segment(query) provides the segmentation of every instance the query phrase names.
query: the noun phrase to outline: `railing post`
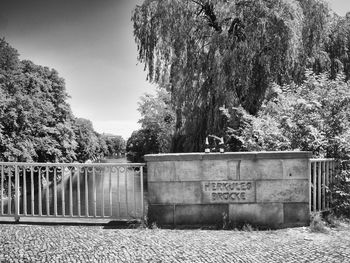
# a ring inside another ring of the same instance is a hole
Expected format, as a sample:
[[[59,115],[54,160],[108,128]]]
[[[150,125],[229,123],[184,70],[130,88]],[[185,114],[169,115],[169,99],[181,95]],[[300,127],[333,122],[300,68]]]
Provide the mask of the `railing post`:
[[[313,212],[317,212],[317,163],[315,162],[313,162]]]
[[[326,161],[323,161],[322,164],[322,210],[323,212],[326,208]]]
[[[335,171],[334,172],[335,165],[334,167],[335,162],[333,159],[330,163],[330,171],[329,184],[330,186],[329,191],[330,189],[329,194],[329,204],[331,207],[332,203],[332,198],[333,182],[333,178]]]
[[[93,167],[92,170],[92,176],[93,176],[92,180],[94,181],[92,183],[93,187],[92,185],[93,191],[93,215],[94,217],[98,216],[96,214],[96,184],[95,179],[96,181],[95,171],[95,167]]]
[[[45,184],[46,190],[45,188],[46,192],[46,215],[49,216],[50,214],[50,210],[49,189],[49,166],[46,166],[46,186]]]
[[[126,208],[126,217],[130,216],[129,215],[128,199],[128,190],[127,192],[128,186],[128,166],[125,166],[125,192]]]
[[[4,167],[5,166],[1,165],[1,187],[0,192],[1,190],[1,197],[0,195],[1,201],[1,208],[0,215],[3,215],[4,213],[4,208],[3,210],[4,206],[4,179],[5,176],[4,171]]]
[[[309,212],[311,215],[312,209],[311,211],[312,203],[312,181],[311,166],[311,161],[309,158],[308,163],[308,171],[309,187]]]
[[[88,167],[84,168],[84,173],[85,177],[84,175],[85,183],[85,216],[88,217],[89,217],[89,197],[88,188],[89,190],[88,185]]]
[[[30,182],[31,188],[31,214],[33,217],[35,213],[34,208],[34,174],[33,176],[34,171],[34,167],[32,166],[31,166],[30,170],[31,178],[30,176],[31,184]]]
[[[143,166],[140,166],[140,175],[141,191],[140,197],[141,199],[141,220],[144,224],[146,222],[143,222],[145,217],[144,212],[144,197],[143,180]]]
[[[23,213],[25,217],[27,214],[27,178],[26,167],[23,166],[22,168],[23,184],[22,192],[23,200]]]
[[[321,191],[322,187],[321,180],[321,172],[322,174],[321,166],[321,162],[318,162],[318,176],[317,174],[318,180],[318,190],[317,188],[318,192],[318,211],[321,211],[322,209],[322,205],[321,200],[322,202],[321,195]]]
[[[20,201],[19,194],[20,194],[19,187],[19,178],[18,167],[19,166],[15,165],[15,197],[15,220],[18,221],[19,221],[20,207]]]
[[[329,209],[329,177],[330,161],[326,161],[325,164],[325,179],[326,193],[325,200],[326,204],[324,205],[326,205],[326,209]]]
[[[113,211],[112,204],[113,206],[112,197],[113,199],[112,190],[112,172],[113,166],[111,166],[109,172],[108,182],[109,184],[109,206],[110,214],[111,218],[113,215]]]

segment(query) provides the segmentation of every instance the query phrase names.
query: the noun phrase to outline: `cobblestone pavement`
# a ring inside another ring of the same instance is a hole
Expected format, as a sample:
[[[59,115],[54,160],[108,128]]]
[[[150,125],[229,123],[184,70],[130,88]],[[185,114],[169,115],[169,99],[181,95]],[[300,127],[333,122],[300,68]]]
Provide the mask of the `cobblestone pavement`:
[[[249,232],[224,230],[220,231],[208,230],[173,230],[151,229],[105,229],[101,226],[49,226],[0,224],[0,262],[299,262],[350,262],[350,229],[349,225],[343,225],[326,234],[320,233],[310,233],[309,228],[297,228],[272,231],[257,231]]]

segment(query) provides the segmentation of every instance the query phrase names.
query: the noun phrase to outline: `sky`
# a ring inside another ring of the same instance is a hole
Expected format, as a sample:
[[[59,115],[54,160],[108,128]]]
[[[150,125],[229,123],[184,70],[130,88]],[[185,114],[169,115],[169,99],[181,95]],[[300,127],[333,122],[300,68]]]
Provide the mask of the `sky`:
[[[66,90],[71,97],[69,102],[75,116],[91,120],[96,131],[100,133],[109,133],[122,136],[126,140],[133,131],[141,127],[137,122],[141,117],[137,110],[139,98],[145,93],[154,93],[155,87],[146,81],[146,74],[143,70],[143,65],[137,63],[137,48],[134,41],[131,17],[132,11],[136,5],[142,3],[142,0],[0,0],[0,37],[4,37],[7,42],[19,51],[21,59],[28,59],[37,64],[56,69],[66,82]],[[340,15],[344,15],[350,8],[350,0],[329,0],[330,7]]]
[[[155,87],[146,82],[146,75],[141,64],[137,65],[137,48],[134,40],[131,14],[134,7],[142,1],[134,0],[0,0],[0,37],[4,37],[7,42],[19,51],[21,59],[28,59],[37,64],[56,69],[66,82],[66,90],[71,97],[69,101],[74,115],[91,120],[95,130],[101,133],[111,133],[117,135],[121,135],[126,139],[130,136],[132,131],[139,128],[138,120],[140,116],[137,110],[139,98],[146,92],[154,93]]]

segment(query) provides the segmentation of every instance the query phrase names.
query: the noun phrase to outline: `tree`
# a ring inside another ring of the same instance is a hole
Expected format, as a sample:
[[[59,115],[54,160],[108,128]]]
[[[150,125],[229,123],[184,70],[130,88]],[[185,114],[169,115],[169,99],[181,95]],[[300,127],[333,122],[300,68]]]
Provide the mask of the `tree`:
[[[66,100],[68,96],[65,90],[64,80],[58,76],[57,72],[46,67],[38,66],[29,61],[20,61],[16,52],[7,44],[2,40],[1,46],[7,48],[2,48],[0,57],[5,59],[6,63],[2,63],[0,78],[0,97],[1,101],[0,112],[0,158],[5,161],[36,161],[40,162],[71,161],[75,158],[75,151],[76,144],[72,127],[73,121],[73,116],[69,105]]]
[[[141,118],[139,122],[144,130],[147,130],[153,133],[159,147],[158,151],[163,153],[170,152],[171,147],[172,139],[175,129],[175,113],[172,107],[170,94],[164,89],[158,89],[156,95],[145,94],[141,99],[138,110],[141,114]]]
[[[302,48],[300,51],[297,66],[294,73],[294,81],[300,85],[305,78],[304,74],[305,70],[311,69],[316,73],[326,72],[330,70],[330,63],[329,56],[325,49],[325,43],[327,42],[330,28],[330,22],[337,18],[330,16],[330,10],[327,3],[323,0],[298,0],[303,12],[303,26],[301,38],[302,44]]]
[[[134,33],[139,52],[138,59],[145,64],[149,80],[157,83],[169,91],[176,114],[175,136],[172,151],[198,151],[203,149],[205,136],[209,134],[223,135],[225,122],[220,111],[220,106],[233,107],[241,106],[252,115],[257,114],[265,95],[266,91],[273,81],[279,84],[289,83],[297,74],[301,66],[298,62],[303,48],[302,38],[304,22],[304,10],[297,1],[262,1],[244,0],[227,1],[219,0],[211,1],[149,0],[136,7],[133,15]],[[319,39],[310,37],[307,44],[311,49]]]
[[[69,97],[66,91],[64,81],[58,74],[56,70],[37,65],[28,60],[20,61],[18,52],[7,43],[4,39],[0,39],[0,160],[5,161],[48,162],[61,162],[84,161],[107,155],[111,155],[125,148],[125,141],[119,136],[109,136],[105,138],[94,131],[91,121],[81,118],[75,118],[67,101]]]
[[[124,139],[120,136],[113,135],[109,134],[102,134],[100,137],[104,142],[106,146],[106,150],[105,155],[108,156],[114,156],[120,153],[126,152],[125,151],[126,143]]]
[[[239,141],[243,149],[248,151],[267,150],[294,150],[311,151],[315,157],[321,157],[343,159],[350,160],[350,88],[349,83],[344,81],[344,76],[340,75],[332,81],[327,74],[322,74],[318,75],[308,70],[306,74],[306,81],[301,85],[295,86],[280,86],[276,85],[270,90],[269,99],[265,101],[257,116],[252,116],[242,109],[224,109],[225,113],[229,120],[239,113],[242,124],[239,129],[228,128],[228,138]]]
[[[12,47],[6,42],[4,38],[0,38],[0,73],[3,81],[4,76],[7,72],[11,72],[19,67],[20,61],[18,57],[19,55],[17,51],[17,50]]]
[[[84,162],[88,160],[97,158],[100,151],[100,143],[98,134],[94,131],[93,126],[91,121],[86,119],[80,118],[76,118],[75,121],[74,130],[77,143],[77,147],[76,151],[77,155],[76,157],[78,161]]]
[[[349,13],[344,17],[335,16],[332,21],[330,28],[329,36],[325,44],[325,49],[329,57],[330,70],[331,78],[335,78],[339,73],[344,73],[348,81],[350,77],[350,57],[349,59],[350,51],[349,52],[350,44],[350,15]]]
[[[156,136],[155,135],[151,130],[143,129],[139,129],[141,130],[134,131],[129,139],[128,139],[126,147],[128,161],[139,163],[146,161],[144,159],[144,155],[146,154],[159,153],[159,147]]]

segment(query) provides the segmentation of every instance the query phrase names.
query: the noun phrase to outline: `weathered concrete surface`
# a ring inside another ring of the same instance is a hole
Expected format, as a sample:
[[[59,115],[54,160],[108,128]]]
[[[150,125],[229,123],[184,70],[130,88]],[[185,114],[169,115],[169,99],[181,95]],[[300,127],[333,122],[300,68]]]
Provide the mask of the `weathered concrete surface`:
[[[174,219],[175,205],[149,205],[148,208],[148,221],[151,223],[156,222],[160,225],[174,225]]]
[[[100,226],[48,226],[26,225],[0,225],[0,262],[105,262],[159,262],[170,263],[195,262],[218,263],[229,262],[236,263],[241,262],[260,263],[264,262],[303,263],[329,263],[350,262],[350,226],[345,226],[332,230],[328,234],[316,233],[310,233],[309,229],[305,227],[268,231],[262,231],[244,232],[240,231],[186,230],[138,229],[104,229]]]
[[[257,180],[290,179],[306,179],[308,175],[304,173],[308,168],[308,159],[284,159],[266,159],[246,160],[242,160],[240,167],[240,180]]]
[[[253,153],[240,153],[210,154],[200,153],[145,155],[148,167],[148,179],[149,201],[150,206],[149,217],[159,224],[165,223],[178,225],[221,224],[226,220],[234,225],[246,223],[263,227],[281,227],[307,225],[309,220],[309,209],[308,205],[309,191],[309,164],[310,152],[257,152]]]
[[[149,182],[148,187],[148,192],[151,193],[148,198],[150,204],[201,204],[201,184],[198,182],[189,182],[183,181],[185,182]]]
[[[308,180],[266,180],[262,181],[256,181],[256,199],[258,203],[263,202],[304,202],[308,202],[309,194],[309,184]]]
[[[229,204],[229,217],[231,221],[234,225],[241,226],[248,223],[254,226],[259,227],[263,226],[265,228],[278,228],[282,226],[284,221],[284,212],[282,203],[264,203],[260,204]]]
[[[303,203],[305,204],[299,203],[284,203],[283,210],[284,208],[284,220],[285,224],[304,225],[308,223],[310,219],[308,215],[309,215],[308,211],[309,207],[308,203]]]
[[[175,225],[223,225],[223,220],[224,214],[228,215],[228,209],[227,205],[176,205],[174,213],[175,221]]]

